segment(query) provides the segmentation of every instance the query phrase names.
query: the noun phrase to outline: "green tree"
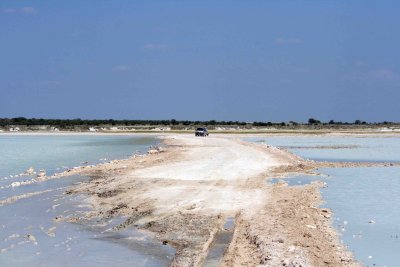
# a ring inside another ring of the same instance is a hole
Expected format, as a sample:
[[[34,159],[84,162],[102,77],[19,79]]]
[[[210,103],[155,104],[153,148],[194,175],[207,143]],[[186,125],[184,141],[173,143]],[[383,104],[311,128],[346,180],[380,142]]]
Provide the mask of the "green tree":
[[[308,120],[308,124],[320,124],[321,122],[320,121],[313,118],[311,118]]]

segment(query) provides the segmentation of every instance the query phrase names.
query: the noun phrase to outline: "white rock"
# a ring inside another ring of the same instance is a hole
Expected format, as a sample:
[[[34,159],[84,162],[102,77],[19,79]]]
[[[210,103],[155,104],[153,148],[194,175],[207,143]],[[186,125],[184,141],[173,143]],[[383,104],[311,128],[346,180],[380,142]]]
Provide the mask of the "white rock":
[[[148,154],[154,154],[159,153],[159,151],[155,149],[150,149],[148,152]]]
[[[44,170],[40,170],[38,174],[37,173],[37,177],[42,177],[46,176],[46,172]]]
[[[36,245],[37,243],[35,236],[34,236],[31,234],[27,234],[26,237],[28,240],[32,242]]]
[[[34,169],[35,168],[31,167],[25,171],[26,174],[31,175],[34,173]]]
[[[13,187],[17,187],[21,185],[21,183],[19,182],[14,182],[10,185]]]

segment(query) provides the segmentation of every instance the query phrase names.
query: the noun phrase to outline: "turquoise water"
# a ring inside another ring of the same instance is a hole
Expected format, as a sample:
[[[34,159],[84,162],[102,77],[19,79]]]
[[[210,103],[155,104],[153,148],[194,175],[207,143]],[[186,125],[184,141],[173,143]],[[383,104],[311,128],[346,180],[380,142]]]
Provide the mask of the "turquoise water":
[[[50,192],[18,201],[13,204],[0,207],[0,252],[0,266],[4,267],[47,266],[75,266],[79,267],[94,266],[147,266],[152,267],[167,266],[174,255],[174,251],[149,237],[131,228],[123,232],[109,230],[113,224],[119,222],[118,218],[99,223],[95,221],[83,223],[85,224],[52,221],[57,216],[67,217],[75,215],[79,210],[87,210],[89,206],[85,207],[85,200],[81,197],[64,195],[64,189],[55,189]],[[27,238],[28,234],[35,238],[34,242]],[[58,182],[62,184],[69,184],[65,179]],[[82,178],[73,177],[76,182]]]
[[[400,172],[399,168],[392,167],[388,168],[353,168],[324,169],[320,171],[331,176],[327,183],[328,187],[322,190],[324,198],[326,202],[326,206],[332,209],[335,215],[335,219],[334,224],[338,231],[342,233],[342,238],[344,242],[353,252],[357,259],[369,266],[399,266],[400,238]]]
[[[32,166],[35,170],[44,169],[49,174],[83,164],[93,164],[120,158],[125,158],[133,154],[146,152],[150,146],[159,143],[157,138],[137,136],[0,136],[0,183],[3,187],[0,191],[0,200],[13,196],[37,192],[41,194],[18,200],[11,204],[0,206],[0,266],[125,266],[168,266],[175,252],[169,246],[164,246],[150,237],[139,232],[133,228],[117,232],[112,230],[112,225],[120,222],[124,218],[116,218],[101,222],[94,220],[83,223],[54,222],[53,218],[61,216],[67,218],[91,209],[83,196],[69,195],[63,194],[69,185],[83,181],[87,177],[73,176],[17,187],[7,187],[10,183],[29,178],[25,177],[9,177],[22,172]]]
[[[375,168],[344,168],[320,169],[321,177],[311,176],[299,176],[286,179],[292,186],[306,184],[316,180],[321,180],[328,184],[326,188],[321,189],[325,202],[324,206],[328,207],[334,212],[333,225],[341,235],[342,240],[354,254],[356,259],[368,266],[398,266],[400,247],[400,168],[396,167]],[[400,162],[400,138],[386,138],[326,137],[287,137],[250,138],[246,141],[259,142],[264,142],[275,146],[286,147],[294,153],[303,157],[315,160],[344,161],[381,161]],[[356,148],[332,149],[315,149],[314,146],[356,146]],[[305,147],[299,149],[289,147]]]
[[[287,148],[294,153],[303,157],[304,158],[322,161],[369,161],[367,162],[376,161],[383,161],[400,162],[400,137],[383,137],[379,138],[365,137],[344,137],[322,136],[279,136],[277,137],[265,137],[245,138],[249,141],[261,143],[268,143],[269,145]],[[318,149],[317,146],[345,146],[350,147],[354,146],[353,148],[335,149]],[[304,147],[302,148],[291,148],[293,147]]]
[[[16,188],[11,188],[12,183],[26,181],[37,176],[18,176],[32,166],[35,171],[44,170],[49,175],[66,170],[73,167],[104,162],[114,159],[126,158],[136,153],[145,153],[151,145],[157,144],[158,140],[154,137],[136,136],[100,136],[74,135],[64,136],[60,135],[38,136],[19,136],[5,135],[0,137],[0,200],[16,194],[26,193],[41,190],[45,190],[58,181],[49,181],[45,183],[37,183]]]
[[[109,159],[124,158],[138,151],[146,152],[149,146],[156,143],[158,139],[151,137],[113,136],[56,136],[52,135],[46,136],[0,136],[0,177],[19,174],[25,171],[30,167],[34,167],[35,170],[43,169],[50,173],[56,172],[64,168],[69,168],[75,166],[80,166],[84,162],[96,163],[103,159]]]

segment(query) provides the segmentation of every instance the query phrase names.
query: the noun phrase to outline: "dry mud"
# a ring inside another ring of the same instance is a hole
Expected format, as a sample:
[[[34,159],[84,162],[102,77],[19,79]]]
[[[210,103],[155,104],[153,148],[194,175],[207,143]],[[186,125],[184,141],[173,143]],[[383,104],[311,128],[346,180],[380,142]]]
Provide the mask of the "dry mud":
[[[258,144],[252,144],[234,139],[213,137],[203,138],[179,135],[181,136],[165,136],[163,150],[153,150],[148,156],[132,158],[81,170],[82,173],[91,177],[89,181],[76,186],[66,192],[69,194],[78,193],[87,195],[93,208],[91,212],[73,219],[79,221],[95,218],[100,219],[123,215],[128,219],[113,228],[117,230],[136,227],[153,235],[164,244],[168,244],[176,249],[176,254],[171,266],[202,266],[217,233],[222,229],[227,218],[235,217],[235,225],[232,240],[219,262],[219,266],[358,266],[340,242],[330,223],[330,210],[318,208],[322,201],[318,189],[323,185],[316,183],[303,186],[289,187],[283,183],[273,185],[266,182],[266,178],[284,176],[292,172],[311,173],[322,164],[311,161],[306,161],[282,149]]]

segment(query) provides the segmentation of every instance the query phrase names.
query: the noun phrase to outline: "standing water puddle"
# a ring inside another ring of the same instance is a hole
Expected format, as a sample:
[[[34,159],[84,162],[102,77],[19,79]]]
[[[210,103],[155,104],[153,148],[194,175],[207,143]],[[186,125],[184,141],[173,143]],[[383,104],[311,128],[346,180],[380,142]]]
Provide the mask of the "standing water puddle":
[[[324,181],[326,180],[326,176],[306,175],[300,175],[298,176],[291,177],[285,178],[272,178],[267,180],[267,182],[269,182],[273,184],[276,184],[283,181],[284,182],[288,184],[289,186],[306,185],[313,183],[311,182],[320,181]]]
[[[219,266],[226,250],[227,250],[231,242],[233,236],[235,224],[235,220],[233,217],[229,217],[226,221],[222,230],[221,230],[215,235],[214,240],[212,244],[203,266],[206,267],[214,267]]]

